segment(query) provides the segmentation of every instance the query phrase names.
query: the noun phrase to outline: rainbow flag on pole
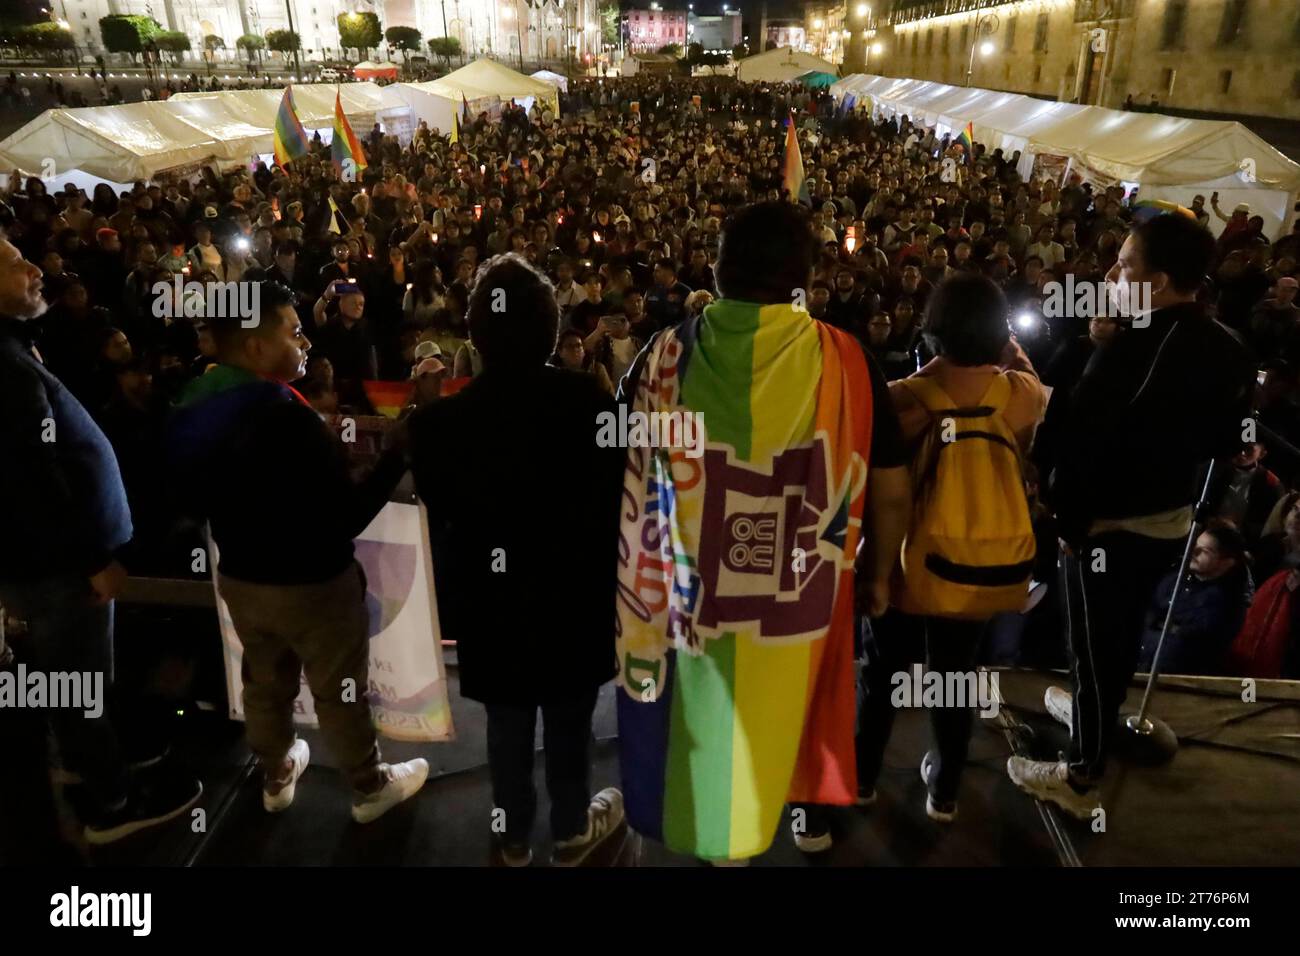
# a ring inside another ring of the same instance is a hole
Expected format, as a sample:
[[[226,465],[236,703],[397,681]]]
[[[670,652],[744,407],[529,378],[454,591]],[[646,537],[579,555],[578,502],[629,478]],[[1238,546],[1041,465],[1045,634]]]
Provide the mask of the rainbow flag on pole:
[[[964,152],[964,161],[968,162],[972,159],[973,153],[973,122],[969,121],[959,135],[957,141],[963,146]]]
[[[790,201],[811,204],[811,198],[806,183],[800,148],[798,142],[793,114],[789,114],[786,121],[786,147],[784,165],[783,184],[787,191]]]
[[[453,111],[452,118],[452,129],[448,143],[453,145],[459,143],[460,138],[459,133],[459,123],[456,115]]]
[[[336,170],[341,171],[347,162],[352,161],[354,172],[359,173],[367,167],[365,154],[342,108],[340,92],[336,89],[336,101],[331,152],[332,162]]]
[[[292,93],[292,86],[288,85],[285,89],[278,111],[274,128],[273,150],[276,163],[283,168],[290,162],[309,153],[309,142],[296,111]]]
[[[850,334],[813,320],[790,304],[767,305],[723,299],[707,307],[702,317],[662,333],[650,347],[626,414],[630,437],[641,421],[682,422],[677,436],[629,444],[625,475],[617,606],[618,709],[622,779],[629,825],[680,852],[711,860],[749,858],[770,847],[787,801],[848,806],[856,798],[853,567],[861,533],[872,418],[872,396],[863,349]],[[686,422],[703,428],[692,437]]]

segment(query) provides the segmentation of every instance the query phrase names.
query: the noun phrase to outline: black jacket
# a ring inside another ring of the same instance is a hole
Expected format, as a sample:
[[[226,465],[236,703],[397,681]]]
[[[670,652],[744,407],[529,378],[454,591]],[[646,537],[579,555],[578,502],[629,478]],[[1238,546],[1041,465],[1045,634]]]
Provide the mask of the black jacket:
[[[1249,416],[1255,371],[1252,355],[1231,330],[1207,317],[1198,304],[1186,303],[1152,312],[1149,326],[1129,328],[1107,348],[1095,351],[1066,406],[1057,439],[1058,452],[1051,484],[1051,495],[1066,542],[1079,543],[1094,519],[1137,517],[1167,511],[1196,502],[1200,488],[1196,486],[1199,467],[1212,458],[1232,456],[1242,447],[1243,420]]]
[[[563,701],[591,691],[613,677],[618,523],[626,449],[597,446],[598,413],[617,411],[614,402],[588,374],[545,366],[522,373],[488,368],[460,392],[419,410],[410,420],[412,468],[419,493],[427,508],[443,638],[457,641],[461,693],[484,703],[536,704]]]
[[[32,353],[29,323],[0,316],[0,580],[18,580],[59,575],[89,576],[103,569],[133,536],[131,516],[117,460],[110,444],[84,407]]]
[[[169,424],[166,440],[169,485],[177,494],[176,507],[191,517],[208,521],[220,553],[220,570],[231,577],[255,583],[285,585],[320,583],[341,574],[353,560],[353,542],[384,506],[406,468],[400,456],[386,452],[363,481],[354,485],[342,443],[316,412],[287,387],[220,365],[193,382]]]

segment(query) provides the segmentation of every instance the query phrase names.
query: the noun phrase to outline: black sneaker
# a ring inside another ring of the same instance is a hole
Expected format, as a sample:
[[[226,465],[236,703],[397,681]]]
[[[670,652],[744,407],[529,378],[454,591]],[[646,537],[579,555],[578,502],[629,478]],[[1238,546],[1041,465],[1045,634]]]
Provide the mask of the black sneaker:
[[[111,844],[146,829],[166,823],[182,815],[197,803],[203,792],[202,783],[196,779],[175,773],[159,773],[147,779],[133,781],[130,795],[122,808],[100,814],[85,826],[84,835],[88,844],[95,846]]]
[[[930,787],[930,772],[932,765],[931,753],[927,752],[922,759],[920,770],[922,779],[927,788],[927,799],[926,808],[927,816],[938,822],[949,823],[953,821],[957,813],[957,805],[955,800],[949,801],[942,801],[936,800]]]

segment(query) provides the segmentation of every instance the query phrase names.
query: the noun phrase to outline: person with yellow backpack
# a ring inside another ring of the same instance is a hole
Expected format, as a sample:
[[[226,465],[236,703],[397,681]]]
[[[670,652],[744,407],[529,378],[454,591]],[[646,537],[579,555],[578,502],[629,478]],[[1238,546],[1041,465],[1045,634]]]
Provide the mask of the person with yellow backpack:
[[[961,676],[973,672],[988,620],[998,613],[1021,611],[1026,603],[1036,549],[1021,469],[1050,394],[1010,332],[1008,303],[996,284],[979,274],[957,274],[941,282],[928,302],[922,332],[936,357],[911,376],[891,383],[890,392],[911,457],[912,515],[893,580],[891,605],[922,622],[927,672],[942,676],[945,689],[962,685]],[[944,700],[930,711],[935,746],[922,758],[921,773],[927,788],[927,815],[943,823],[955,819],[958,786],[966,759],[975,700]],[[868,697],[887,698],[905,661],[896,627],[875,635],[876,647],[863,682]],[[859,728],[859,769],[880,767],[877,751],[884,753],[895,707],[864,707]],[[871,793],[873,780],[861,779],[860,793]]]

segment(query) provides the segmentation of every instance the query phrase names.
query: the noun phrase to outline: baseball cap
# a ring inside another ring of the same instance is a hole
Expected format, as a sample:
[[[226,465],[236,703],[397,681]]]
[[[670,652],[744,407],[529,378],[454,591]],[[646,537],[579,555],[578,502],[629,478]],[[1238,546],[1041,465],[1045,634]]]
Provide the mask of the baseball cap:
[[[203,215],[208,219],[214,219],[218,217],[218,211],[216,207],[210,205],[205,207]]]
[[[1245,202],[1239,202],[1234,208],[1234,213],[1239,212],[1249,214],[1250,212],[1250,205]]]
[[[425,358],[418,362],[412,369],[411,378],[414,379],[426,374],[436,374],[446,370],[446,366],[439,358]]]
[[[440,346],[436,342],[429,340],[422,340],[416,346],[414,352],[414,357],[418,360],[423,360],[440,357],[442,354]]]

